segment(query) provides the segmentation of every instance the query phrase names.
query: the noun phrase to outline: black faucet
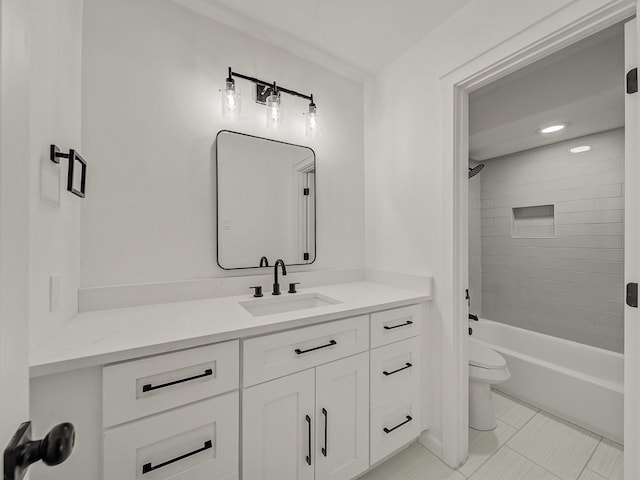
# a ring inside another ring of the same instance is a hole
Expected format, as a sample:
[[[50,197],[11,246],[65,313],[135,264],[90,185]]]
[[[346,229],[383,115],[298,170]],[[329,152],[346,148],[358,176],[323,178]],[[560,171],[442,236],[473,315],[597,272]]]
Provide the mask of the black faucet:
[[[269,263],[267,258],[266,256],[262,256],[260,260],[259,267],[269,267]]]
[[[282,272],[283,276],[287,275],[285,264],[283,260],[281,259],[277,259],[274,265],[274,279],[273,290],[272,295],[279,295],[281,294],[280,290],[280,286],[278,282],[278,266],[280,265],[282,269]]]

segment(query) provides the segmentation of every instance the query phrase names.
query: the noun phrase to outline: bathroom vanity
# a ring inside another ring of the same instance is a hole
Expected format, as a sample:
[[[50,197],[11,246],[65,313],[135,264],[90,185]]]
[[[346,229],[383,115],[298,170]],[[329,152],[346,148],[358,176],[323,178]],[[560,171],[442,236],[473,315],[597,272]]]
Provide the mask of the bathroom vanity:
[[[357,282],[301,289],[299,293],[255,299],[248,295],[82,313],[31,358],[32,416],[38,425],[52,425],[64,419],[76,424],[77,446],[69,461],[55,468],[33,468],[31,478],[104,479],[144,478],[289,479],[352,479],[417,437],[428,427],[420,388],[425,366],[421,357],[428,292],[415,292],[371,282]]]

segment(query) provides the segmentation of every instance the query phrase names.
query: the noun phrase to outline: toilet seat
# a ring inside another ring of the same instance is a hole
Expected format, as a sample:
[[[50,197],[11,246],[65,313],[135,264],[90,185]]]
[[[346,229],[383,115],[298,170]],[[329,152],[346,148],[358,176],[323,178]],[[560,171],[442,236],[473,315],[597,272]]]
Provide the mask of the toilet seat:
[[[469,342],[469,365],[472,366],[487,369],[502,369],[506,367],[506,362],[504,358],[496,352],[488,347],[474,340],[470,339]]]

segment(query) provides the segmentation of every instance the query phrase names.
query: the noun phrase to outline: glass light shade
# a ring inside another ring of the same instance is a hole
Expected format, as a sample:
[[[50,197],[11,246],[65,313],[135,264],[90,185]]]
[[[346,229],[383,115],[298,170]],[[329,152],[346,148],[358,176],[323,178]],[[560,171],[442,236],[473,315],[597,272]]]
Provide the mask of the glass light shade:
[[[225,119],[233,120],[239,117],[241,109],[241,97],[238,91],[236,91],[234,82],[227,81],[225,90],[221,90],[222,104],[222,114]]]
[[[283,117],[282,107],[279,94],[274,94],[267,97],[265,102],[266,106],[266,124],[268,128],[278,128],[281,126]]]
[[[306,136],[312,138],[317,138],[320,134],[320,121],[316,105],[310,105],[306,120]]]

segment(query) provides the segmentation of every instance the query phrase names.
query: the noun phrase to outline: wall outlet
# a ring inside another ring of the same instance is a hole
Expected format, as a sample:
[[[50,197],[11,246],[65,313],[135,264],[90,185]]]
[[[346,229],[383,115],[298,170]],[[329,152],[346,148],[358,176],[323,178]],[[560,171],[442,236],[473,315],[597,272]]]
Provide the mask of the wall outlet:
[[[60,301],[60,297],[61,283],[60,275],[55,274],[49,276],[49,303],[50,313],[58,309]]]

